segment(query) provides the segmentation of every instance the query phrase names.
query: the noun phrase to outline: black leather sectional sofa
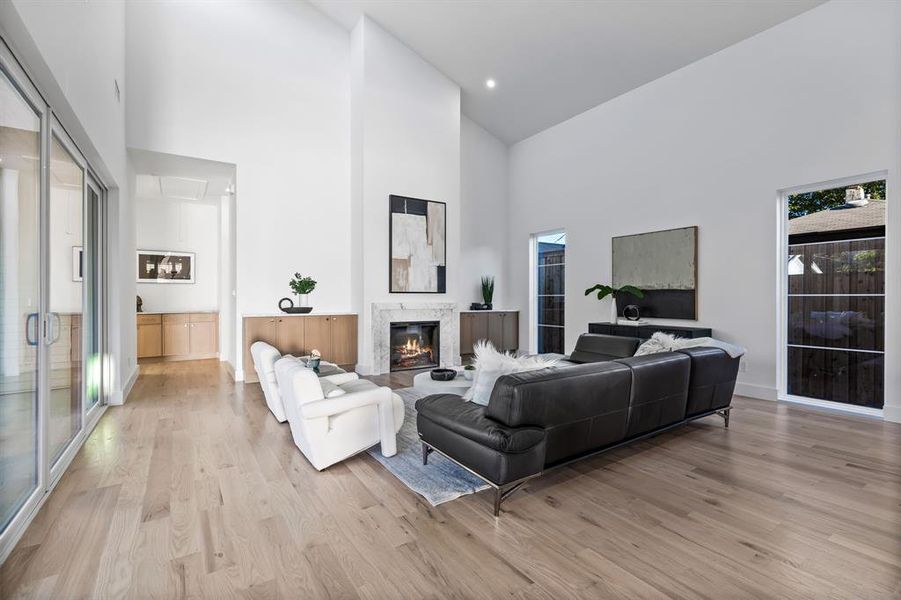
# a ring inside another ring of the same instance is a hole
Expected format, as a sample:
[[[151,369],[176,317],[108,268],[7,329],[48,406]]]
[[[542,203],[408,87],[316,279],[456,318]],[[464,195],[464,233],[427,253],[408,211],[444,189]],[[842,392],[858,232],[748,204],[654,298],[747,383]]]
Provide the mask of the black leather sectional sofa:
[[[462,400],[460,396],[448,394],[431,395],[416,403],[418,433],[423,445],[423,461],[426,465],[429,453],[437,451],[484,480],[495,488],[494,513],[497,517],[502,502],[524,483],[550,469],[638,440],[714,413],[722,415],[727,427],[739,361],[718,348],[702,347],[637,357],[632,356],[642,340],[594,334],[583,334],[570,358],[557,368],[507,375],[498,379],[487,407]]]

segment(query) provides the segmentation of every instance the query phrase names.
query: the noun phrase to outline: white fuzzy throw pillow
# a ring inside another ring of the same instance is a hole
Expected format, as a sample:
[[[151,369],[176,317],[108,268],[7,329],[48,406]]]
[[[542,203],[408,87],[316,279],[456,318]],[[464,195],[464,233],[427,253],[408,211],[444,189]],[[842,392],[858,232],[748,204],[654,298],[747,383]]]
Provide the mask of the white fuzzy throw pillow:
[[[680,338],[661,332],[655,332],[651,338],[640,345],[634,356],[639,356],[674,351],[685,348],[698,347],[704,346],[718,348],[724,350],[730,357],[735,358],[743,356],[747,351],[742,347],[709,337],[695,338]]]
[[[530,356],[516,357],[508,353],[502,353],[496,350],[490,342],[481,340],[474,345],[474,359],[473,363],[476,368],[473,379],[472,387],[463,395],[464,399],[484,406],[488,405],[491,394],[498,378],[507,374],[537,370],[553,367],[559,362],[559,358],[546,358],[539,356]]]
[[[672,335],[660,332],[655,332],[651,338],[641,344],[634,355],[639,356],[672,351],[676,350],[676,338]]]

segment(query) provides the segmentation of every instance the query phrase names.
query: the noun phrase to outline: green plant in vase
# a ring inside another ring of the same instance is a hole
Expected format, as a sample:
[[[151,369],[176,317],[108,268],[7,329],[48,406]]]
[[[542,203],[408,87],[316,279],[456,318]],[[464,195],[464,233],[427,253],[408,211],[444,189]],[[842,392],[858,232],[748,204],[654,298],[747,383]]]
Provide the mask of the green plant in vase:
[[[495,285],[495,278],[492,276],[483,276],[481,279],[481,290],[484,304],[490,309],[492,308]]]
[[[313,292],[317,284],[317,282],[310,277],[300,275],[299,273],[295,273],[293,278],[288,284],[297,297],[298,301],[298,306],[305,307],[310,306],[308,295]]]
[[[618,315],[616,299],[619,295],[628,294],[640,299],[644,297],[644,292],[636,286],[630,285],[624,285],[617,288],[604,284],[597,284],[585,290],[585,296],[597,292],[597,299],[602,300],[607,297],[611,297],[611,312],[610,323],[615,324],[618,319]]]

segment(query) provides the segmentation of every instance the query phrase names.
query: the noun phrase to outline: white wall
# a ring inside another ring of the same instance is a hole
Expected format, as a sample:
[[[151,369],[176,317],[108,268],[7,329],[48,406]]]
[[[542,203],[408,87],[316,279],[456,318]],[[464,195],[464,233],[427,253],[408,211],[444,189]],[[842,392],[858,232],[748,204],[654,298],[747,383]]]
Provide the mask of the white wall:
[[[134,248],[134,229],[131,202],[126,189],[125,113],[125,3],[88,0],[84,2],[34,2],[14,0],[0,3],[0,25],[6,38],[86,158],[109,188],[110,246],[110,308],[111,351],[117,360],[111,402],[121,402],[123,389],[136,373],[133,263],[121,257],[130,256]],[[119,99],[114,93],[116,80],[121,92]]]
[[[354,222],[360,241],[355,250],[354,260],[359,261],[352,271],[361,274],[360,305],[359,365],[362,372],[372,372],[371,302],[406,302],[455,301],[458,293],[458,275],[460,266],[460,87],[365,16],[353,33],[353,120],[354,125],[352,163]],[[388,294],[389,198],[392,194],[439,201],[447,203],[447,294]]]
[[[460,240],[461,252],[457,299],[461,309],[467,309],[472,302],[481,302],[481,277],[488,274],[495,277],[494,307],[501,309],[519,309],[512,301],[516,296],[509,286],[507,253],[508,246],[508,148],[504,143],[464,115],[461,120],[461,225]]]
[[[295,270],[314,277],[320,284],[311,298],[317,310],[348,310],[350,306],[350,93],[349,34],[306,3],[263,1],[224,3],[188,2],[127,2],[128,114],[128,147],[236,163],[236,330],[244,313],[277,311],[277,301],[290,293],[287,284]],[[236,349],[233,361],[240,363],[242,354]]]
[[[740,392],[769,398],[775,395],[777,352],[777,201],[779,189],[883,170],[888,170],[890,272],[889,306],[901,304],[900,208],[899,182],[901,113],[901,4],[894,2],[841,2],[833,1],[580,115],[511,147],[510,251],[512,283],[520,308],[527,309],[529,233],[563,227],[567,233],[567,293],[566,344],[569,351],[589,321],[606,321],[607,306],[582,295],[587,285],[610,281],[610,237],[689,225],[699,225],[699,318],[721,338],[747,346],[746,372],[740,373]],[[891,309],[886,319],[888,404],[898,403],[901,347],[901,318]],[[521,319],[526,336],[528,319]]]
[[[215,311],[219,309],[220,299],[220,242],[221,232],[219,199],[198,202],[163,199],[139,199],[135,202],[136,226],[136,241],[138,250],[165,250],[195,253],[195,283],[189,284],[136,283],[137,294],[142,297],[144,312],[172,312]]]

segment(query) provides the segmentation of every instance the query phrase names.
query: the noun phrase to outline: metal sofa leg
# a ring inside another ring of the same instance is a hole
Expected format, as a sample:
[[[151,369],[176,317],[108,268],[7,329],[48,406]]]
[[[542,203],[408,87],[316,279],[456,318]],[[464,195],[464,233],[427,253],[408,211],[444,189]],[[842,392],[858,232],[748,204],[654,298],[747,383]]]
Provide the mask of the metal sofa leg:
[[[423,442],[422,445],[422,464],[427,466],[428,462],[428,458],[429,454],[433,451],[427,444]]]
[[[494,495],[493,514],[495,517],[499,517],[500,507],[503,498],[502,490],[499,486],[494,489]]]
[[[729,428],[730,420],[731,409],[733,408],[729,407],[717,412],[717,414],[724,419],[724,424],[725,428]]]

